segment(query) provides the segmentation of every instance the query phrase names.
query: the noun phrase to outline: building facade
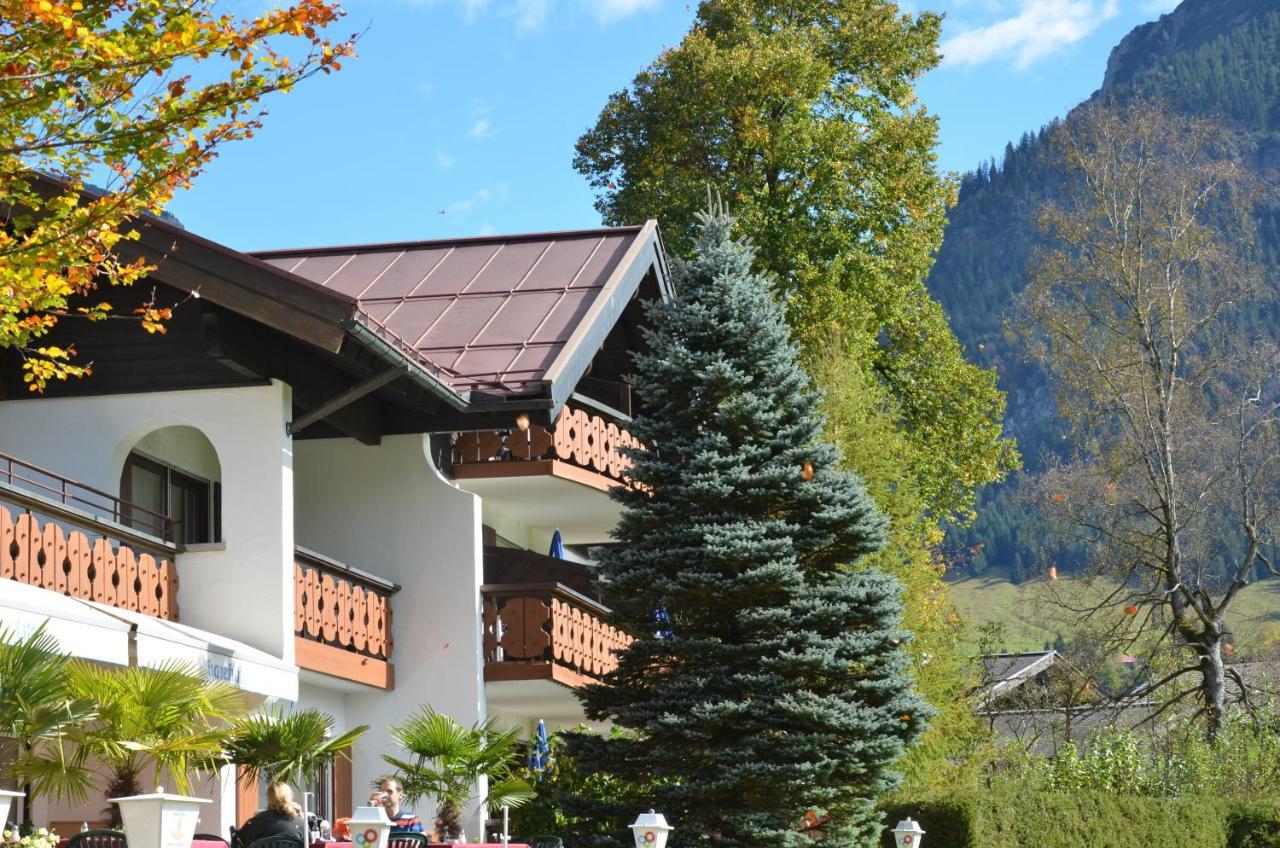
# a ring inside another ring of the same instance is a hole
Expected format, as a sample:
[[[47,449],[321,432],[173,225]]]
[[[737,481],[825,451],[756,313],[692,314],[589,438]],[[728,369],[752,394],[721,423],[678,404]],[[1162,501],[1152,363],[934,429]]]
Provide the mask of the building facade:
[[[645,304],[671,295],[657,226],[476,239],[242,254],[154,220],[134,248],[157,268],[144,284],[103,294],[121,315],[149,301],[176,307],[166,335],[148,337],[132,321],[62,322],[51,343],[72,342],[94,374],[33,396],[23,385],[20,358],[7,351],[0,360],[0,624],[18,635],[45,622],[67,652],[96,662],[147,666],[180,659],[239,687],[251,702],[319,708],[334,716],[339,730],[366,723],[372,730],[313,791],[310,807],[333,817],[362,802],[393,746],[387,729],[425,704],[468,724],[491,717],[511,727],[569,726],[584,720],[572,689],[600,676],[627,637],[604,623],[607,608],[589,571],[590,546],[608,543],[619,512],[607,491],[626,482],[627,421],[641,403],[627,384],[631,355],[644,349]],[[225,769],[201,793],[214,799],[199,829],[220,834],[258,809],[258,791]],[[66,825],[101,819],[102,798],[81,806],[40,799],[34,817]],[[565,554],[547,556],[557,531]]]

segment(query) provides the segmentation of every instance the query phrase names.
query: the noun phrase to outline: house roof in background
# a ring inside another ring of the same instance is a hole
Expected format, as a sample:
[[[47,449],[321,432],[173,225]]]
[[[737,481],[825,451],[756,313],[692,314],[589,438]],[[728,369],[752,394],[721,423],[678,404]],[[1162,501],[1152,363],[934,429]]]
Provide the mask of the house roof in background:
[[[1024,683],[1051,666],[1061,658],[1055,650],[1039,652],[1006,653],[982,656],[981,660],[989,683],[983,687],[981,698],[983,704],[989,703],[997,697],[1018,688]]]
[[[380,338],[426,368],[443,384],[463,398],[473,393],[509,399],[546,393],[547,386],[563,374],[558,393],[567,397],[645,275],[654,270],[665,288],[665,269],[655,221],[644,226],[462,239],[255,252],[254,256],[287,273],[358,301],[358,320]]]

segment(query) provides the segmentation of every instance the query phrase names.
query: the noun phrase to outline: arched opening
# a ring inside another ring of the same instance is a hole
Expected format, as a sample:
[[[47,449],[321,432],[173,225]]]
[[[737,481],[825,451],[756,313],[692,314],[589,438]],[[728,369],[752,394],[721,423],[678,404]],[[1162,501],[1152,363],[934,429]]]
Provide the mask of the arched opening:
[[[221,470],[216,451],[207,437],[196,428],[188,426],[169,426],[153,431],[139,440],[125,459],[120,479],[120,498],[138,509],[125,509],[122,521],[136,529],[185,545],[221,542]]]

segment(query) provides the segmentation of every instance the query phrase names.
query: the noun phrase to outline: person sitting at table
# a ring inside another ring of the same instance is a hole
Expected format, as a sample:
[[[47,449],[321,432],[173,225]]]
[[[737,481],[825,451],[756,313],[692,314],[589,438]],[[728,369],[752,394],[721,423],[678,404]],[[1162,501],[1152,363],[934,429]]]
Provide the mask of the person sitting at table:
[[[237,832],[237,840],[242,848],[249,848],[253,842],[264,837],[285,835],[297,837],[305,846],[309,840],[301,808],[293,799],[293,794],[289,785],[280,780],[269,785],[267,792],[267,808],[255,814]]]
[[[382,781],[380,791],[375,791],[370,799],[370,805],[383,807],[392,823],[391,832],[407,832],[424,833],[424,827],[422,821],[416,814],[401,809],[400,803],[404,795],[402,783],[393,778],[388,778]]]

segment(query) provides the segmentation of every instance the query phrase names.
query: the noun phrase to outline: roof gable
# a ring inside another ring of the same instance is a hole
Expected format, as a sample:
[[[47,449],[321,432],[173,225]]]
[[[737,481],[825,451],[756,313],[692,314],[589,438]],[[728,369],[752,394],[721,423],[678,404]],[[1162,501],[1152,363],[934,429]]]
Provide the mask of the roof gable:
[[[535,397],[548,399],[553,410],[563,404],[646,275],[656,275],[663,295],[670,291],[655,221],[642,226],[514,236],[257,252],[254,256],[290,274],[357,300],[357,321],[432,374],[435,379],[460,397],[506,402]]]

